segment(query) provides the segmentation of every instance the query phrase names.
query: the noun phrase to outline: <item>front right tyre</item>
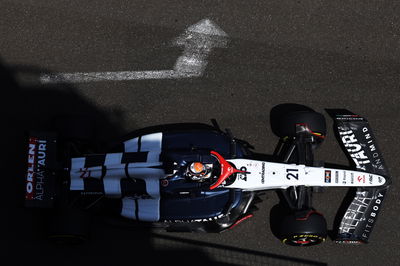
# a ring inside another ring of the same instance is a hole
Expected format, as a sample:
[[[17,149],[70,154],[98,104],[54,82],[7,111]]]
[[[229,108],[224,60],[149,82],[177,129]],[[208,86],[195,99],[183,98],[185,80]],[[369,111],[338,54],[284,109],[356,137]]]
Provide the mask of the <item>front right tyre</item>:
[[[274,235],[283,242],[282,243],[293,246],[312,246],[324,242],[327,237],[327,226],[326,221],[322,214],[319,213],[312,209],[297,211],[286,210],[281,206],[276,205],[271,213],[271,223]]]

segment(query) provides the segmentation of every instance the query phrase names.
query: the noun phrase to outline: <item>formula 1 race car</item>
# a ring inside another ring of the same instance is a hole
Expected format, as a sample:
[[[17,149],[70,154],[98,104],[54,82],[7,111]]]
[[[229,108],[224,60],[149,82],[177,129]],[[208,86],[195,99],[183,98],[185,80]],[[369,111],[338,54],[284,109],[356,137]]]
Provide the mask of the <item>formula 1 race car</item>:
[[[87,239],[90,217],[96,213],[117,214],[130,222],[160,227],[174,232],[220,232],[233,227],[252,216],[260,199],[260,193],[267,190],[276,190],[280,199],[279,204],[274,207],[271,228],[276,236],[285,244],[297,246],[309,246],[324,242],[328,235],[326,219],[312,207],[312,195],[314,191],[329,187],[353,187],[354,195],[347,207],[336,230],[335,240],[340,243],[367,243],[391,180],[370,127],[365,119],[344,109],[327,109],[328,114],[333,118],[336,137],[351,162],[351,166],[330,166],[314,159],[314,152],[322,143],[326,135],[326,125],[324,116],[305,106],[294,104],[282,104],[273,108],[270,116],[272,131],[280,138],[273,155],[263,155],[254,152],[254,148],[245,141],[234,138],[229,130],[222,131],[214,119],[213,125],[197,124],[177,124],[149,128],[137,131],[106,152],[98,152],[97,148],[85,134],[85,125],[79,125],[79,119],[66,119],[59,123],[58,132],[30,132],[28,147],[28,163],[26,179],[26,207],[51,209],[50,238],[57,241],[78,242]]]

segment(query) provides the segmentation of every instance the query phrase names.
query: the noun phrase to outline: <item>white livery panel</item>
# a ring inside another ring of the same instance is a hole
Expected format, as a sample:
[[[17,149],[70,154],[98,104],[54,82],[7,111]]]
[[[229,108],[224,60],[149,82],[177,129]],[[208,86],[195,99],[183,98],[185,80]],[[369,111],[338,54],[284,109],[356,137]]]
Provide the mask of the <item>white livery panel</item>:
[[[238,173],[235,182],[225,187],[234,188],[240,188],[246,190],[262,190],[280,188],[286,188],[292,186],[301,186],[299,185],[310,186],[337,187],[375,187],[385,185],[386,179],[380,175],[357,171],[318,167],[311,167],[303,165],[276,163],[243,159],[233,159],[228,161],[234,164],[237,169],[248,172],[246,174]]]

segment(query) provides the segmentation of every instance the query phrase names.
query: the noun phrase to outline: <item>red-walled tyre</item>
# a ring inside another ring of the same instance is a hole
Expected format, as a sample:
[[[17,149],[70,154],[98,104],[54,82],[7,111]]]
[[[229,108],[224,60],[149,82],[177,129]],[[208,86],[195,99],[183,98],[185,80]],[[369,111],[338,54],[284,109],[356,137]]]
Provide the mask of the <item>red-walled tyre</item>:
[[[293,246],[311,246],[319,244],[325,241],[327,237],[327,226],[325,218],[319,213],[313,210],[307,210],[305,211],[301,211],[285,215],[282,219],[278,230],[279,230],[278,236],[282,243]]]

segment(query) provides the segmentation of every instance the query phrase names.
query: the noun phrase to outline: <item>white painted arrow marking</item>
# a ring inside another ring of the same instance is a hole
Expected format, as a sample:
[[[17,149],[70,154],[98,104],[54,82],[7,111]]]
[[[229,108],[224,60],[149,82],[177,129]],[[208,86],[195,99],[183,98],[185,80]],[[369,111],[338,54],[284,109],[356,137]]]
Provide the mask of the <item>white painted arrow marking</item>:
[[[207,63],[207,59],[213,48],[226,48],[228,43],[228,35],[218,26],[208,19],[204,19],[187,28],[183,34],[174,40],[174,45],[184,47],[183,53],[177,60],[173,69],[169,70],[143,71],[130,71],[108,72],[83,72],[67,73],[45,74],[40,76],[41,83],[76,83],[100,81],[113,81],[134,80],[157,79],[176,79],[196,77],[201,77],[204,73]]]
[[[220,28],[211,21],[207,19],[204,19],[188,28],[184,33],[175,40],[175,44],[179,46],[184,46],[184,50],[183,55],[178,58],[175,65],[174,70],[175,71],[182,74],[188,74],[191,76],[202,76],[207,65],[207,58],[213,48],[226,48],[228,41],[228,35]]]

